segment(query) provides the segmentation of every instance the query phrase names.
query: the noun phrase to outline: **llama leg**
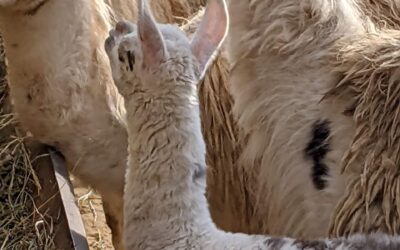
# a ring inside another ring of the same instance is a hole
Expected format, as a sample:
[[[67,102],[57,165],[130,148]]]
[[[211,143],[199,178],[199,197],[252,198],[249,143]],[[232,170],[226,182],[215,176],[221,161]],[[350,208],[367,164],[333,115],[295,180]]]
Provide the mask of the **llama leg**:
[[[125,248],[123,242],[123,203],[122,198],[118,198],[110,196],[103,195],[103,207],[105,214],[107,224],[111,230],[112,234],[112,239],[113,245],[116,250],[124,250]]]

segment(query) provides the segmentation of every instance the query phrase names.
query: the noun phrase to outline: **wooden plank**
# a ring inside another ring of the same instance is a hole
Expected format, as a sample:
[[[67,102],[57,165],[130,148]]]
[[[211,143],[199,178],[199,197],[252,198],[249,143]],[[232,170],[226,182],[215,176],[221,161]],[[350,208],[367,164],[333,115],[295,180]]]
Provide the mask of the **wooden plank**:
[[[33,221],[38,222],[36,221],[46,220],[50,225],[52,229],[52,239],[54,242],[54,249],[70,250],[74,250],[74,248],[70,234],[66,217],[57,182],[56,180],[54,168],[49,154],[48,147],[31,140],[26,140],[26,145],[30,152],[32,159],[36,159],[32,163],[34,169],[38,177],[41,188],[38,193],[33,197],[38,210],[38,213],[34,215]],[[32,184],[32,188],[34,191],[37,187]],[[47,228],[48,231],[51,228]]]
[[[65,162],[63,157],[57,152],[53,150],[50,150],[50,156],[54,169],[57,182],[61,197],[64,207],[65,214],[67,218],[67,222],[69,229],[70,234],[75,250],[89,250],[88,243],[86,239],[86,234],[80,212],[76,202],[72,184],[71,184]]]

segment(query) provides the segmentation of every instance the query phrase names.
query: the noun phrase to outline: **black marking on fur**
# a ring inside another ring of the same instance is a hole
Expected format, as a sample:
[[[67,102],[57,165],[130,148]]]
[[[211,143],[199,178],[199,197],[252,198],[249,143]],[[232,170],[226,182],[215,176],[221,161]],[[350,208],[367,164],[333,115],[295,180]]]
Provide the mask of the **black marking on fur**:
[[[133,66],[135,63],[135,57],[132,51],[127,51],[128,62],[130,70],[131,71],[133,71]]]
[[[329,170],[326,164],[323,163],[323,159],[329,151],[329,138],[330,134],[329,121],[327,120],[319,120],[314,123],[312,131],[312,137],[307,146],[305,150],[306,156],[312,159],[313,163],[312,174],[312,179],[315,187],[319,190],[326,188],[327,184],[324,178],[329,175]]]
[[[24,15],[33,16],[47,3],[51,0],[44,0],[38,3],[30,9],[26,11],[25,11]]]

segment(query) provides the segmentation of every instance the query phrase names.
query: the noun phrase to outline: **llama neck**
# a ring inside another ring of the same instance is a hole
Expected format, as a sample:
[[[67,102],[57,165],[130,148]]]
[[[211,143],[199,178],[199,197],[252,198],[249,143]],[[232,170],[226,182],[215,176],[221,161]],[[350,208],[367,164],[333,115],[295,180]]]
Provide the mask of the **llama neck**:
[[[134,243],[130,239],[127,248],[133,249],[144,240],[151,250],[168,242],[180,239],[189,238],[200,230],[204,233],[214,226],[210,218],[205,197],[205,147],[200,128],[199,111],[194,88],[186,89],[172,92],[175,93],[191,91],[195,95],[182,97],[170,96],[171,92],[152,94],[144,93],[137,93],[129,100],[125,100],[127,109],[129,142],[129,160],[125,191],[125,228],[127,237],[135,237]],[[188,88],[187,84],[181,88]]]
[[[82,49],[93,46],[97,46],[96,41],[101,44],[106,37],[109,27],[106,19],[107,13],[100,13],[106,11],[106,7],[101,7],[99,1],[75,1],[49,0],[33,15],[24,14],[24,12],[15,12],[3,10],[0,14],[0,24],[3,37],[5,41],[6,52],[11,65],[13,65],[22,58],[25,60],[18,65],[27,68],[30,62],[36,62],[28,67],[36,68],[45,65],[49,67],[53,67],[61,64],[63,59],[67,55],[74,53],[85,53]],[[88,37],[92,39],[85,39]]]
[[[37,137],[42,137],[39,130],[44,130],[48,126],[71,125],[71,120],[75,119],[102,122],[98,119],[109,119],[107,112],[93,112],[93,106],[103,110],[112,109],[113,113],[121,116],[124,111],[120,109],[121,99],[112,83],[108,60],[103,48],[103,44],[109,29],[108,11],[103,1],[75,1],[49,0],[33,15],[27,15],[22,12],[0,11],[0,25],[3,37],[8,63],[8,76],[12,97],[16,111],[20,116],[22,125],[27,127]],[[36,115],[40,110],[44,111],[40,115]],[[78,116],[87,111],[86,115]],[[25,118],[30,120],[24,122]]]
[[[193,179],[196,171],[200,168],[205,166],[205,147],[201,132],[198,105],[197,99],[193,96],[180,98],[175,96],[171,97],[168,93],[154,95],[142,92],[141,94],[136,94],[127,101],[126,106],[128,110],[127,115],[129,122],[128,128],[130,147],[130,158],[133,171],[137,172],[133,177],[135,182],[147,178],[157,176],[162,179],[162,185],[171,187],[176,186],[178,180],[185,182],[187,186],[193,186]],[[155,188],[161,185],[158,181],[153,183]],[[153,184],[148,182],[146,188]],[[199,187],[203,193],[204,187]],[[189,86],[183,86],[184,89]]]
[[[102,0],[78,1],[51,0],[46,3],[33,15],[25,15],[20,12],[13,13],[5,10],[0,10],[0,24],[8,60],[8,77],[13,107],[22,127],[32,133],[35,138],[41,142],[57,147],[65,155],[69,165],[79,170],[73,172],[87,183],[99,186],[100,176],[105,176],[110,166],[118,165],[124,157],[126,135],[123,127],[124,117],[123,101],[113,84],[108,59],[103,48],[109,25],[107,8]],[[91,167],[85,167],[93,164],[96,158],[96,171],[101,171],[94,175]],[[121,174],[123,167],[112,174]],[[121,183],[116,182],[111,184],[123,187]],[[106,157],[111,154],[114,158]]]

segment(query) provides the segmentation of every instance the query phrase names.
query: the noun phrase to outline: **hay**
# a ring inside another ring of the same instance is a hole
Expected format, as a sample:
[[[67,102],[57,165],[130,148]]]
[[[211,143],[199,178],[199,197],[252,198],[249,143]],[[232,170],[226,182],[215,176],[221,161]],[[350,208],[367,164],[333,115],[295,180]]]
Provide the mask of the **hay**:
[[[32,161],[30,153],[24,143],[24,139],[20,135],[17,130],[14,116],[10,112],[10,106],[8,100],[8,90],[5,78],[6,76],[3,49],[1,47],[0,64],[1,71],[0,90],[0,249],[55,249],[52,234],[53,226],[51,220],[44,215],[39,213],[34,201],[33,197],[38,190],[40,190],[40,186],[32,166]]]
[[[338,71],[345,76],[333,92],[344,94],[352,93],[349,99],[354,102],[354,117],[356,125],[356,132],[351,145],[343,160],[343,172],[351,177],[346,193],[336,210],[330,229],[330,236],[343,236],[360,232],[368,233],[374,231],[380,231],[392,234],[400,234],[400,104],[400,31],[383,31],[379,33],[361,36],[351,41],[346,41],[337,48],[339,55],[336,65]]]
[[[207,0],[151,0],[150,3],[153,13],[157,21],[163,23],[174,23],[180,25],[186,22],[188,17],[197,13],[200,8],[206,5]],[[110,6],[113,11],[115,20],[127,19],[130,20],[137,20],[137,10],[136,1],[127,2],[126,0],[106,0],[106,3]]]
[[[199,8],[200,8],[206,4],[207,0],[190,0],[192,1],[184,0],[168,0],[167,2],[159,1],[151,1],[152,10],[156,18],[162,22],[175,23],[179,25],[185,22],[185,17],[186,18],[198,12]]]

